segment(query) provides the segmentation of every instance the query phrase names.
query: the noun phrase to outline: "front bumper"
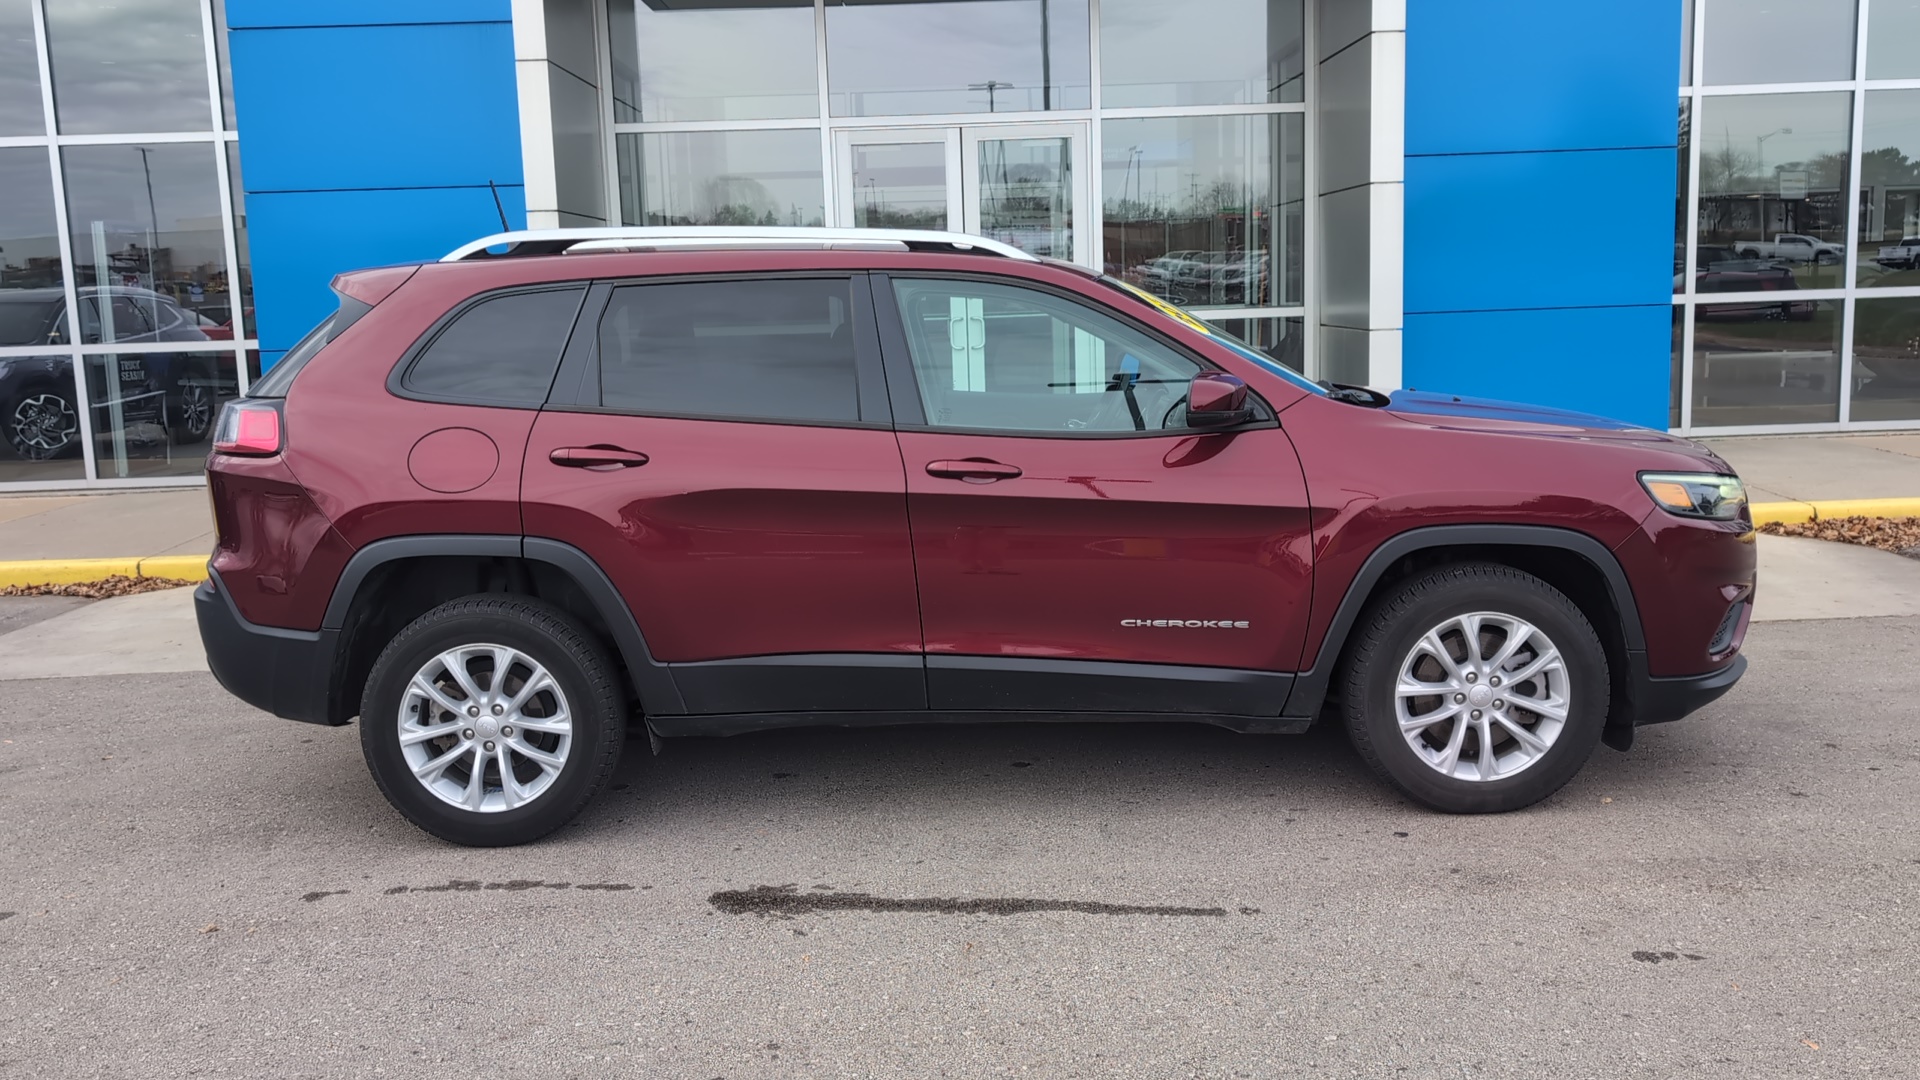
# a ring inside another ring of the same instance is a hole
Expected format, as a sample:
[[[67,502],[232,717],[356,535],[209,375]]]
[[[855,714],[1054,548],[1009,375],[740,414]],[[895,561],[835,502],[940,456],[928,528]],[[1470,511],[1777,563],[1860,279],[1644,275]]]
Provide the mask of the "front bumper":
[[[300,631],[257,625],[246,620],[239,612],[215,571],[194,592],[197,620],[209,667],[222,686],[244,702],[283,718],[310,723],[335,725],[346,722],[330,699],[339,631]]]
[[[1642,678],[1634,689],[1633,718],[1635,726],[1670,722],[1684,717],[1724,695],[1745,673],[1749,662],[1744,655],[1739,655],[1727,667],[1706,674],[1682,677]]]

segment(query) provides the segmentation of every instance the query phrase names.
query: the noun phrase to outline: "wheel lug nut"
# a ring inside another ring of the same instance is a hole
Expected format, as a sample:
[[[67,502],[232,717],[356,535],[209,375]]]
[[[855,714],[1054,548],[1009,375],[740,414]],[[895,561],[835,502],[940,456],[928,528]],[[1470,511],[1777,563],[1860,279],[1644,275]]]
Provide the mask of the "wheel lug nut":
[[[1498,709],[1504,709],[1505,702],[1501,699],[1495,699],[1492,704],[1493,708]]]
[[[477,717],[479,714],[479,710],[477,706],[469,706],[467,709],[467,714],[471,717]]]
[[[502,715],[504,711],[503,706],[497,704],[492,707],[492,713],[496,716]]]
[[[1456,693],[1453,697],[1454,702],[1457,704],[1465,702],[1466,698],[1465,694],[1461,693]]]
[[[490,752],[495,749],[495,743],[490,740],[483,743],[484,749]]]
[[[1470,683],[1477,681],[1477,675],[1471,671],[1465,674],[1465,680]]]
[[[502,728],[501,733],[503,737],[512,737],[514,733],[514,729],[510,726],[506,726]]]
[[[1478,720],[1482,718],[1482,712],[1479,710],[1473,710],[1470,715],[1471,719]]]
[[[1502,681],[1499,676],[1493,676],[1490,680],[1490,685],[1496,687],[1500,686]]]
[[[472,728],[463,729],[462,736],[463,738],[471,740],[474,736],[474,732]]]

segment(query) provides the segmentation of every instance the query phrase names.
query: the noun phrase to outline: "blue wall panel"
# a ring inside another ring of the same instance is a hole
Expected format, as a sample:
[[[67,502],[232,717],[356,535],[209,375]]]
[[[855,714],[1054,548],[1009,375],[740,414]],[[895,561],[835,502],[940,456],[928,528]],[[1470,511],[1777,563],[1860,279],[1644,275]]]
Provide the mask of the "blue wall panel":
[[[232,34],[232,57],[244,176],[250,191],[261,191],[520,183],[522,171],[511,25],[495,23],[239,31]]]
[[[1605,4],[1553,2],[1549,0],[1414,0],[1407,5],[1408,31],[1406,149],[1408,155],[1613,147],[1671,146],[1675,144],[1682,0],[1609,0]]]
[[[1657,149],[1417,157],[1405,161],[1405,311],[1420,312],[1670,303],[1672,282],[1670,258],[1676,158],[1673,150]]]
[[[509,21],[511,0],[225,0],[228,25],[235,29],[278,27],[347,26],[386,24]]]
[[[1667,424],[1681,0],[1614,0],[1606,5],[1513,0],[1416,0],[1408,4],[1403,382],[1415,387],[1557,405],[1663,428]]]
[[[503,225],[489,182],[497,185],[508,228],[524,228],[525,216],[510,12],[508,0],[349,0],[345,2],[228,0],[232,63],[262,363],[269,364],[335,306],[327,284],[341,270],[430,259]]]
[[[1407,315],[1405,320],[1403,381],[1408,387],[1462,395],[1522,401],[1592,413],[1660,429],[1667,427],[1671,330],[1671,306],[1566,309]]]
[[[464,242],[500,230],[500,214],[488,189],[442,188],[252,194],[248,198],[250,242],[253,252],[258,325],[263,349],[286,349],[337,305],[328,287],[333,276],[343,270],[437,259]],[[516,186],[499,189],[502,203],[513,228],[525,227],[524,190]]]

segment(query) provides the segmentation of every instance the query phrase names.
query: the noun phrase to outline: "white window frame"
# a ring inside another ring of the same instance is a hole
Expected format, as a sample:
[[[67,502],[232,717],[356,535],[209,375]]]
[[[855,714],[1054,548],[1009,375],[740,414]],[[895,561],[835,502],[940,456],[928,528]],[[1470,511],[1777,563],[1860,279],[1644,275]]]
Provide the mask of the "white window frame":
[[[1691,55],[1686,58],[1692,78],[1683,78],[1678,98],[1688,102],[1691,133],[1688,151],[1688,221],[1683,272],[1683,292],[1673,294],[1673,305],[1682,317],[1681,346],[1680,424],[1673,432],[1692,435],[1739,435],[1920,430],[1920,419],[1859,421],[1851,416],[1857,303],[1862,299],[1920,299],[1920,286],[1859,288],[1858,276],[1864,123],[1870,93],[1889,90],[1920,90],[1920,79],[1868,79],[1866,66],[1868,34],[1873,0],[1857,0],[1853,78],[1844,81],[1703,85],[1706,37],[1709,31],[1706,2],[1692,4]],[[1817,92],[1850,93],[1850,138],[1843,284],[1839,288],[1795,290],[1793,301],[1824,301],[1838,305],[1841,326],[1837,420],[1828,422],[1711,426],[1696,425],[1693,418],[1696,314],[1698,307],[1781,300],[1780,292],[1695,293],[1699,239],[1700,175],[1702,102],[1706,98]]]
[[[53,357],[68,360],[72,370],[74,399],[81,439],[83,474],[80,479],[0,481],[0,491],[11,493],[46,491],[187,488],[205,486],[205,473],[171,477],[102,476],[96,454],[95,416],[85,382],[87,357],[161,353],[230,356],[236,372],[239,392],[245,394],[249,383],[248,352],[259,350],[258,336],[242,337],[247,327],[240,288],[241,281],[228,147],[238,141],[238,132],[225,121],[214,3],[222,0],[200,0],[201,26],[209,94],[210,128],[202,131],[63,134],[58,128],[44,0],[29,0],[29,16],[34,39],[44,125],[41,135],[0,137],[0,148],[43,148],[47,153],[58,248],[63,266],[63,291],[69,331],[61,345],[0,346],[0,357]],[[206,146],[215,158],[229,299],[237,337],[232,341],[85,344],[80,340],[78,285],[64,175],[63,149],[78,146],[134,146],[164,144]],[[196,459],[204,454],[204,446],[183,448],[184,455]]]

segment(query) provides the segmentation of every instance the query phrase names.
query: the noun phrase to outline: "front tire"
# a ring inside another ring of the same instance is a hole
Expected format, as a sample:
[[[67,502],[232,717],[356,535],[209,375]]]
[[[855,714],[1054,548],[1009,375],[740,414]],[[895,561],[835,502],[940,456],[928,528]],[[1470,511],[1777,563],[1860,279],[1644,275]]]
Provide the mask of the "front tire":
[[[389,643],[370,672],[360,717],[363,754],[378,786],[397,811],[422,830],[457,844],[488,847],[517,845],[543,837],[572,820],[608,781],[625,741],[623,701],[607,656],[589,632],[554,606],[520,596],[479,595],[447,602],[416,619]]]
[[[1570,599],[1540,579],[1500,564],[1461,564],[1430,570],[1396,588],[1364,614],[1344,670],[1344,721],[1358,753],[1385,780],[1418,803],[1448,813],[1498,813],[1527,807],[1559,790],[1582,767],[1599,740],[1610,703],[1606,654],[1589,621]]]

